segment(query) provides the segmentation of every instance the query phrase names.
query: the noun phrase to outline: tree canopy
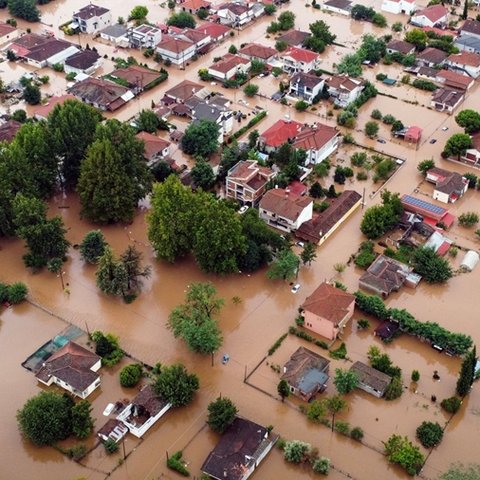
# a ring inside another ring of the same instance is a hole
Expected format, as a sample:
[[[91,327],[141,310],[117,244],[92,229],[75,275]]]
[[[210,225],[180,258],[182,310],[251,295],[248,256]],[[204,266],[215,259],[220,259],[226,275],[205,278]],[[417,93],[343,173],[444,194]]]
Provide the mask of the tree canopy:
[[[280,279],[287,280],[291,279],[297,275],[298,269],[300,264],[300,260],[296,254],[290,249],[284,249],[279,252],[276,259],[272,264],[267,272],[267,277],[270,279]]]
[[[333,382],[339,394],[346,394],[350,392],[355,389],[358,385],[359,381],[358,376],[354,371],[341,369],[337,368],[335,371],[335,376]]]
[[[470,109],[465,109],[460,112],[455,118],[456,123],[460,126],[465,129],[465,132],[471,134],[480,131],[480,113],[474,110]]]
[[[82,259],[88,263],[92,264],[96,264],[101,256],[103,255],[105,248],[108,244],[105,239],[105,238],[100,230],[94,230],[87,233],[79,247]]]
[[[411,441],[407,437],[403,437],[399,435],[392,435],[384,444],[386,456],[390,462],[399,464],[403,468],[412,476],[418,473],[423,465],[424,461],[424,456],[420,451],[419,447],[413,445]]]
[[[447,141],[441,156],[446,157],[455,157],[460,160],[461,155],[464,155],[467,149],[471,147],[472,143],[471,137],[467,134],[458,133],[451,136]]]
[[[10,15],[21,18],[27,21],[31,22],[35,22],[40,20],[40,12],[36,6],[36,0],[8,0],[8,8]]]
[[[456,391],[458,395],[462,397],[468,394],[475,379],[475,369],[477,360],[476,351],[475,345],[472,350],[468,352],[463,360],[456,387]]]
[[[187,154],[194,156],[200,156],[207,159],[210,154],[215,152],[218,148],[219,125],[216,122],[208,120],[200,120],[189,125],[184,134],[181,141],[182,150]]]
[[[234,421],[238,412],[237,408],[233,402],[227,397],[218,397],[216,400],[211,402],[208,406],[208,418],[207,422],[211,429],[216,432],[222,434]]]
[[[437,255],[433,248],[421,247],[414,251],[412,259],[414,270],[424,278],[428,283],[441,283],[445,282],[452,277],[453,272],[448,260]]]
[[[190,14],[186,12],[178,12],[180,13],[175,13],[170,16],[167,20],[167,25],[176,27],[181,28],[195,28],[196,24],[194,17]]]
[[[372,239],[378,238],[391,229],[397,224],[400,219],[403,212],[403,208],[398,194],[393,194],[386,190],[381,194],[383,204],[368,208],[364,215],[360,228],[363,234],[367,236],[367,238]]]
[[[180,364],[175,364],[170,366],[162,366],[154,385],[155,391],[161,398],[170,403],[174,407],[184,406],[188,404],[193,400],[195,393],[199,387],[199,381],[197,375],[188,373],[184,365]]]

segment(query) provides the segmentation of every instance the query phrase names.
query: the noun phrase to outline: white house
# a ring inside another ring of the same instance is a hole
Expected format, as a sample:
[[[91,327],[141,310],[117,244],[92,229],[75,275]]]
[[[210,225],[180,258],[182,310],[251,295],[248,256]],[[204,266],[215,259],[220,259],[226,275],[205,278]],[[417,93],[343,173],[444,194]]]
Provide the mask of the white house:
[[[122,43],[126,43],[127,26],[119,24],[115,24],[107,27],[100,31],[100,37],[104,40],[115,45]]]
[[[312,219],[313,213],[313,198],[291,194],[288,188],[284,189],[275,188],[267,191],[260,200],[259,209],[260,218],[266,222],[270,226],[289,233],[298,229],[302,223]]]
[[[330,156],[338,148],[340,137],[340,133],[333,127],[314,122],[313,126],[304,126],[297,134],[293,142],[293,148],[306,150],[307,156],[305,163],[307,165],[320,163]]]
[[[49,357],[36,374],[36,378],[42,383],[48,386],[55,384],[66,390],[74,395],[84,399],[88,397],[100,384],[100,377],[97,372],[101,366],[101,357],[79,345],[71,341]]]
[[[335,13],[347,16],[351,16],[352,2],[349,0],[328,0],[323,3],[322,8],[325,10]]]
[[[403,14],[410,15],[418,9],[416,5],[415,0],[383,0],[380,10],[395,14]]]
[[[208,70],[209,74],[218,79],[223,81],[231,79],[236,75],[240,73],[247,73],[251,66],[250,60],[244,58],[238,55],[228,53],[223,56],[221,60],[211,65]]]
[[[344,107],[358,98],[364,88],[364,83],[360,80],[355,78],[351,78],[347,76],[340,75],[338,76],[333,76],[327,79],[326,83],[330,97],[334,98],[334,104]]]
[[[125,424],[133,435],[140,438],[171,408],[171,404],[158,397],[151,385],[146,385],[134,399],[119,414],[116,418]]]
[[[446,112],[450,114],[455,110],[464,99],[465,91],[459,91],[448,88],[438,88],[432,95],[431,103],[431,107],[436,109],[437,111]]]
[[[196,97],[192,97],[192,99],[187,100],[186,104],[192,106],[192,111],[191,113],[193,120],[197,121],[204,120],[214,121],[219,127],[219,137],[218,139],[219,143],[223,143],[225,135],[228,135],[233,129],[233,122],[234,120],[233,113],[230,109],[223,105],[214,103],[215,97],[208,101],[195,101]]]
[[[78,28],[81,32],[91,34],[97,32],[112,24],[112,16],[109,9],[92,4],[89,4],[73,14],[72,24],[70,24],[70,28],[76,29]]]
[[[264,11],[264,5],[259,2],[248,3],[244,2],[228,2],[217,7],[217,15],[221,24],[236,27],[242,26],[248,23],[262,15]]]
[[[153,48],[161,41],[162,37],[162,32],[159,28],[149,25],[143,24],[133,28],[128,29],[126,36],[127,39],[131,48]]]
[[[445,62],[445,64],[461,73],[466,74],[475,79],[480,76],[480,55],[476,53],[466,52],[461,52],[457,54],[450,55]]]
[[[29,65],[39,68],[43,68],[46,66],[51,66],[57,64],[63,64],[67,58],[79,52],[80,50],[76,45],[59,39],[52,38],[47,40],[42,44],[32,48],[23,56]]]
[[[290,84],[289,95],[304,99],[307,103],[312,104],[313,100],[322,92],[325,82],[323,78],[313,74],[301,73],[296,73],[290,80]]]
[[[319,68],[320,62],[320,56],[316,53],[302,48],[294,47],[289,47],[286,51],[281,54],[281,59],[283,63],[283,69],[288,73],[293,74],[299,72],[307,73],[311,71]]]
[[[466,36],[471,36],[476,38],[480,40],[480,21],[474,20],[466,20],[462,26],[459,30],[460,34],[461,37]]]
[[[170,154],[170,147],[171,143],[161,138],[147,132],[142,131],[136,134],[136,138],[144,143],[144,156],[147,160],[149,166],[162,159],[166,157]]]
[[[0,45],[13,40],[19,37],[20,33],[20,31],[15,27],[3,22],[0,22]]]
[[[85,50],[76,53],[66,59],[64,65],[64,69],[65,73],[73,73],[78,74],[82,73],[90,75],[94,72],[100,67],[102,60],[100,56],[96,51],[92,50]]]
[[[440,4],[436,4],[416,12],[411,18],[410,23],[416,26],[425,27],[432,27],[446,25],[448,22],[448,12],[446,8]]]
[[[169,59],[174,65],[183,65],[195,55],[197,49],[195,44],[191,40],[165,35],[161,41],[156,45],[156,51],[164,60]]]
[[[435,184],[435,186],[432,198],[443,203],[453,203],[460,198],[467,192],[469,183],[468,179],[457,173],[435,167],[427,171],[426,178],[427,181]]]

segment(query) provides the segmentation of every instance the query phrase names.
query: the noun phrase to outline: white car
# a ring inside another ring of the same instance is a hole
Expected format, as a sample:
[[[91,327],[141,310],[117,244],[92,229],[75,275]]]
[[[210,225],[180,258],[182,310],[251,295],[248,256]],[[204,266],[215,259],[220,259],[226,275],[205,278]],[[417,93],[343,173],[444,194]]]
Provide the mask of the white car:
[[[445,127],[447,126],[443,127],[442,126],[442,131],[448,131],[449,127]]]
[[[294,285],[291,290],[292,293],[297,293],[299,290],[301,286],[301,285],[297,283],[297,284]]]
[[[249,206],[245,205],[241,207],[238,212],[240,213],[238,214],[243,214],[248,210]]]
[[[305,246],[305,243],[301,241],[300,241],[296,243],[296,245],[302,248],[306,247]]]

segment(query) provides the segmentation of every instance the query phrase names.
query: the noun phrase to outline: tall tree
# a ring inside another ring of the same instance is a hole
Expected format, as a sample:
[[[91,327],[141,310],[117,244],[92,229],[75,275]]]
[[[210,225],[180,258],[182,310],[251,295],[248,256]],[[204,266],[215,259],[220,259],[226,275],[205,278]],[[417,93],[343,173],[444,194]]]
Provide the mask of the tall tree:
[[[61,170],[64,186],[69,189],[73,189],[76,185],[80,172],[80,164],[85,155],[87,148],[93,141],[97,125],[101,119],[101,115],[93,108],[77,100],[67,100],[61,105],[56,105],[52,112],[48,115],[48,125],[54,146],[56,158],[61,165]]]
[[[187,154],[194,156],[200,156],[207,159],[210,154],[215,152],[218,148],[219,125],[216,122],[208,120],[200,120],[189,125],[182,138],[181,144],[183,151]]]
[[[122,262],[115,257],[113,251],[110,246],[106,246],[103,254],[98,261],[98,267],[96,273],[96,284],[101,291],[107,294],[120,296],[121,295],[125,295],[128,289],[128,276],[125,267]]]
[[[197,375],[188,373],[184,365],[180,364],[176,364],[169,366],[162,366],[161,370],[154,385],[156,393],[163,399],[168,402],[174,407],[184,406],[188,404],[193,400],[195,393],[199,387],[199,381]]]
[[[8,5],[9,13],[13,16],[18,17],[30,22],[34,22],[39,21],[40,17],[40,13],[36,5],[35,0],[8,0]]]
[[[151,274],[151,266],[142,267],[141,263],[142,259],[142,253],[137,250],[135,246],[129,245],[120,258],[127,275],[127,287],[130,292],[138,292],[142,286],[141,278],[149,278]]]
[[[468,352],[463,361],[460,372],[456,387],[456,391],[458,395],[462,397],[468,394],[475,378],[475,368],[477,359],[476,356],[476,347],[474,346],[472,350]]]
[[[73,406],[71,410],[72,422],[72,431],[76,437],[80,439],[84,439],[88,437],[93,432],[94,422],[91,416],[92,408],[91,403],[87,400],[81,400]]]
[[[299,258],[295,254],[291,249],[284,249],[278,254],[276,259],[267,272],[267,277],[270,279],[281,279],[285,280],[293,278],[297,275],[300,262]]]
[[[458,133],[453,135],[448,139],[446,143],[443,151],[442,156],[446,158],[449,157],[455,157],[459,160],[461,155],[465,154],[466,150],[472,145],[472,141],[471,137],[467,134]]]
[[[209,404],[207,408],[209,413],[207,422],[211,429],[216,432],[222,434],[234,421],[238,412],[237,408],[233,402],[229,398],[223,397],[218,397],[217,399]]]
[[[323,400],[324,405],[326,409],[332,416],[332,420],[331,425],[332,431],[334,431],[335,421],[335,416],[342,411],[347,407],[347,402],[341,397],[337,395],[328,397]]]
[[[95,264],[98,263],[99,258],[104,254],[105,248],[108,245],[103,234],[100,230],[94,230],[87,233],[79,247],[81,256],[83,260],[91,264]]]
[[[350,392],[355,389],[358,385],[359,381],[358,376],[354,371],[341,369],[337,368],[335,371],[335,377],[333,382],[339,394],[346,394]]]
[[[480,113],[474,110],[470,109],[465,109],[460,112],[455,118],[456,123],[460,126],[465,129],[465,132],[471,134],[480,131]]]
[[[312,261],[314,261],[317,256],[315,243],[307,242],[303,250],[300,255],[300,257],[304,265],[306,264],[311,265]]]
[[[203,160],[196,162],[195,166],[191,169],[191,175],[194,182],[195,186],[201,188],[205,190],[209,190],[213,186],[215,182],[215,175],[212,168],[208,163]]]
[[[290,394],[290,388],[286,380],[282,379],[277,386],[277,391],[280,396],[282,400],[282,403]]]

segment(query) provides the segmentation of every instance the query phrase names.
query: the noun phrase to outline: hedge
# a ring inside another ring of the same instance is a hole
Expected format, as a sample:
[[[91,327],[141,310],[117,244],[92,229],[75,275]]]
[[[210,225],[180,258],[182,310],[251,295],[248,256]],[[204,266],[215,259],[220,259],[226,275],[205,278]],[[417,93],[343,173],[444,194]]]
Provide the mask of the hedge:
[[[232,137],[235,139],[237,139],[250,129],[253,127],[264,118],[267,116],[267,111],[262,111],[253,117],[248,123],[248,124],[243,127],[233,134]]]

